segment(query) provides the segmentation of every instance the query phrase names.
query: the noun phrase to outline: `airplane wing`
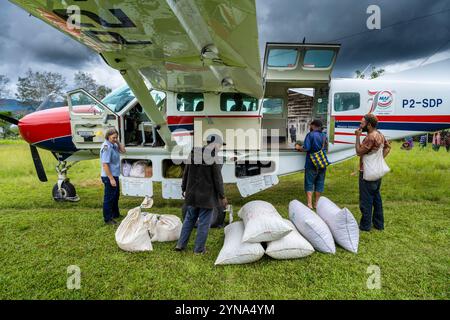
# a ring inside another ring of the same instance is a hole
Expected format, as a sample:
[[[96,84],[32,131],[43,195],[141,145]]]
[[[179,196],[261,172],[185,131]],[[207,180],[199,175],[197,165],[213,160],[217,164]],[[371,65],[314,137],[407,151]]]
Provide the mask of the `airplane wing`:
[[[137,71],[151,83],[154,88],[172,91],[208,91],[212,92],[237,91],[259,98],[263,97],[263,84],[261,72],[255,0],[150,0],[146,1],[136,0],[87,0],[83,1],[77,0],[56,1],[50,0],[10,0],[36,17],[55,27],[100,54],[112,68],[122,71],[132,69]]]

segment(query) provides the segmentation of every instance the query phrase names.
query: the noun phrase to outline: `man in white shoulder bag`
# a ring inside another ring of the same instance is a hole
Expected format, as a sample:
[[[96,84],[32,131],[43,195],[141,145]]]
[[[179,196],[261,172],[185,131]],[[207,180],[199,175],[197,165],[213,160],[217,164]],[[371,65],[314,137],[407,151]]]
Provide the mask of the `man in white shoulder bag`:
[[[384,135],[377,130],[378,118],[372,114],[366,114],[361,121],[360,128],[355,131],[356,139],[356,152],[360,159],[359,192],[360,193],[359,200],[360,208],[362,215],[360,223],[360,231],[370,231],[373,222],[374,229],[384,230],[384,221],[382,201],[380,192],[381,182],[381,177],[389,171],[389,167],[385,163],[384,159],[389,153],[391,148],[389,142],[385,139]],[[368,132],[362,143],[360,141],[361,132]]]

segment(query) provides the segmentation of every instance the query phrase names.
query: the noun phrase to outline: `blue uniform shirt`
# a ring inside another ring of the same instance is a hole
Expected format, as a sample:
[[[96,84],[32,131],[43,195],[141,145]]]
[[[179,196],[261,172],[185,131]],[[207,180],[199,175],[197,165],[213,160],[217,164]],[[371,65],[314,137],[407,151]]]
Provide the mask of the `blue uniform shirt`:
[[[305,138],[303,148],[303,149],[308,152],[306,154],[305,169],[314,169],[316,168],[312,162],[310,158],[310,154],[312,153],[319,152],[323,147],[325,152],[326,142],[324,145],[324,141],[326,141],[326,135],[320,131],[316,130],[308,133]]]
[[[107,176],[103,168],[103,163],[108,163],[111,173],[114,177],[118,177],[120,174],[120,158],[119,149],[117,144],[113,144],[107,140],[105,140],[101,147],[100,155],[101,165],[102,163],[101,170],[101,177],[107,177]]]

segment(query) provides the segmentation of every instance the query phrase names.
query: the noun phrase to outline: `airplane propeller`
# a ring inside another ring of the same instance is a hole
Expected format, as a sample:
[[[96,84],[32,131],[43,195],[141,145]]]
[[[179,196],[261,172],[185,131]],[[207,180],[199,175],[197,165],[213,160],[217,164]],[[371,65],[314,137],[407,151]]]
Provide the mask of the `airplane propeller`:
[[[17,125],[18,125],[19,121],[19,120],[16,119],[2,114],[0,114],[0,119],[1,119],[12,124]]]
[[[48,181],[42,162],[38,151],[36,147],[30,144],[30,148],[31,154],[37,174],[38,177],[41,182],[46,182]],[[15,125],[19,125],[19,120],[16,119],[5,115],[0,114],[0,119]]]

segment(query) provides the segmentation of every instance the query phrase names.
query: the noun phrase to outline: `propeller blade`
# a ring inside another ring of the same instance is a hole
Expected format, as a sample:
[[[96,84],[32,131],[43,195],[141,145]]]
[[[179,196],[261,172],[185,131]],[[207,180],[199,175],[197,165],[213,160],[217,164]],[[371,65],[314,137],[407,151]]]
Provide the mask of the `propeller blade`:
[[[30,149],[32,157],[35,167],[38,177],[41,182],[45,182],[48,181],[40,156],[36,147],[32,145],[30,145]]]
[[[18,125],[19,121],[19,120],[16,119],[5,115],[0,114],[0,119],[15,125]]]

